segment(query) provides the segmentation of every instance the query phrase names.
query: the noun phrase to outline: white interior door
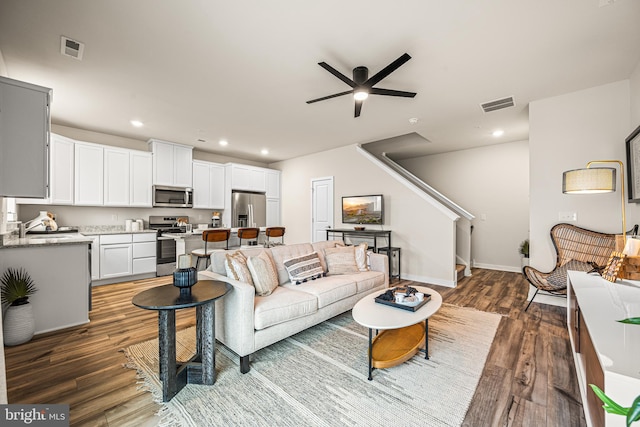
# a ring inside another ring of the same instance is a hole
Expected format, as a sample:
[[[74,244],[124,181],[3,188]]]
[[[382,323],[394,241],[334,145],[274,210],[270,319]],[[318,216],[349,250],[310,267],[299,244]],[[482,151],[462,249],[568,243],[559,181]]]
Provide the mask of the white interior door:
[[[312,179],[312,242],[322,241],[326,240],[326,232],[327,228],[333,228],[334,216],[334,203],[333,188],[334,188],[333,177]]]

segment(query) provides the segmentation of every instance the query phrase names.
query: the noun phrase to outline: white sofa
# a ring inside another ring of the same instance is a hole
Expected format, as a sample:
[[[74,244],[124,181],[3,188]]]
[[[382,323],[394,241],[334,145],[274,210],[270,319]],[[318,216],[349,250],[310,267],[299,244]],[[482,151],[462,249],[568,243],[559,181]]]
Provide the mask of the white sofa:
[[[247,257],[257,256],[261,251],[269,251],[278,273],[279,286],[268,296],[257,296],[253,285],[227,277],[225,267],[225,254],[233,251],[216,251],[211,256],[211,266],[205,271],[199,272],[199,279],[204,280],[217,280],[224,281],[232,285],[231,291],[216,303],[215,318],[216,339],[240,356],[240,368],[242,373],[250,372],[249,359],[250,355],[260,349],[351,309],[364,295],[389,287],[388,266],[387,255],[368,253],[369,270],[353,274],[329,275],[297,285],[291,283],[283,261],[317,251],[325,269],[324,248],[335,247],[337,241],[320,242],[277,246],[270,248],[261,248],[239,249]]]

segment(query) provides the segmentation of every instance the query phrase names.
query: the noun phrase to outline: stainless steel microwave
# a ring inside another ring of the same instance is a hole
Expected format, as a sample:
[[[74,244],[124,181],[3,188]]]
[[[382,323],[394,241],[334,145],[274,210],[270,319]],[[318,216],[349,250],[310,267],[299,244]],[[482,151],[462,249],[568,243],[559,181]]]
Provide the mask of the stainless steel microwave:
[[[189,208],[193,207],[193,189],[188,187],[155,186],[153,188],[153,207],[178,207]]]

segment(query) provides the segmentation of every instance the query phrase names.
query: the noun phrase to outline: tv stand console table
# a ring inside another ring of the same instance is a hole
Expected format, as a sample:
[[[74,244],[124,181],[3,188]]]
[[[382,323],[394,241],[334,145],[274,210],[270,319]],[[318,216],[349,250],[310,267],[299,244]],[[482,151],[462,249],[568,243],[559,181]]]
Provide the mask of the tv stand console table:
[[[391,230],[369,230],[339,229],[326,229],[326,236],[327,240],[335,239],[339,234],[343,241],[345,237],[355,237],[371,239],[373,240],[373,251],[377,253],[379,248],[378,243],[378,238],[386,238],[387,240],[385,247],[391,247]]]

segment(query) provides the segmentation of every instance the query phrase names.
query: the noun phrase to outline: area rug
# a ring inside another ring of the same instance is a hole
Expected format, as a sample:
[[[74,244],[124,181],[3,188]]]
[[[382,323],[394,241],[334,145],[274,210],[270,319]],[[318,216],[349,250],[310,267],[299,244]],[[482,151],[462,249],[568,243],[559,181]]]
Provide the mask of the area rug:
[[[219,343],[216,347],[217,380],[214,386],[188,385],[168,403],[163,403],[160,414],[162,426],[383,426],[392,425],[460,426],[473,396],[501,316],[465,308],[445,304],[429,321],[429,361],[420,353],[401,365],[392,368],[373,370],[373,381],[367,381],[367,348],[368,330],[355,322],[349,311],[257,352],[252,359],[250,372],[244,375],[239,372],[239,357]],[[129,361],[127,367],[137,369],[142,386],[152,392],[156,401],[161,402],[161,386],[158,379],[158,344],[156,339],[129,347],[125,352]],[[195,329],[190,328],[178,332],[178,360],[188,360],[195,347]]]

